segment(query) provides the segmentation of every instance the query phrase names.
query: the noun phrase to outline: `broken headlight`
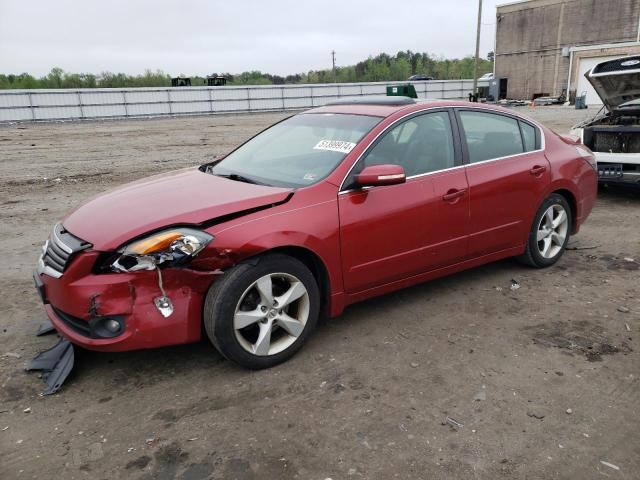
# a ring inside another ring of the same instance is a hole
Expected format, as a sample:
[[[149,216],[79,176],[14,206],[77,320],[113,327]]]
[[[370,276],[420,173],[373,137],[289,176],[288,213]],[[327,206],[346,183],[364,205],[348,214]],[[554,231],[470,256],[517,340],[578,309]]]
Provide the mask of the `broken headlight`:
[[[120,255],[111,265],[112,270],[123,272],[131,272],[141,270],[154,270],[158,265],[169,266],[178,266],[187,262],[201,251],[214,237],[202,231],[188,228],[177,228],[156,233],[127,245],[118,251]]]

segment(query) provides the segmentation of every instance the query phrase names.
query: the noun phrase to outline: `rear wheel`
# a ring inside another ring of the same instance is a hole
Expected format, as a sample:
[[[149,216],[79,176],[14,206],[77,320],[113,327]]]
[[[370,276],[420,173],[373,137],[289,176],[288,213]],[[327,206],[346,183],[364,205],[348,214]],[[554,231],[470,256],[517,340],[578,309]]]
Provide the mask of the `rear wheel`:
[[[271,367],[288,359],[300,349],[311,333],[317,322],[320,299],[317,283],[308,268],[301,261],[285,255],[273,254],[258,258],[256,264],[242,263],[227,271],[223,277],[212,285],[205,300],[204,321],[206,331],[211,341],[224,356],[246,368],[258,369]]]
[[[558,194],[552,194],[541,205],[534,219],[530,232],[525,252],[518,260],[528,265],[539,268],[547,267],[557,262],[564,252],[570,236],[570,228],[572,224],[571,210],[565,198]]]

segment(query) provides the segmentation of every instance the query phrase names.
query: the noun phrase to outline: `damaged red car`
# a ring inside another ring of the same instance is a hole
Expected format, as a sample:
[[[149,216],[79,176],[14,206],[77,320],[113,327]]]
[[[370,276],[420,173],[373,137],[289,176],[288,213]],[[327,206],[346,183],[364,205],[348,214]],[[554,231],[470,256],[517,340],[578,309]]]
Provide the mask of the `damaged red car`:
[[[513,256],[534,267],[549,267],[561,257],[571,234],[576,234],[593,207],[597,189],[595,162],[589,149],[507,109],[463,102],[425,101],[391,97],[340,101],[296,115],[273,125],[223,157],[203,166],[153,176],[98,196],[73,211],[58,223],[45,244],[34,277],[48,315],[59,334],[78,346],[101,351],[121,351],[195,342],[205,335],[224,356],[247,368],[265,368],[286,360],[301,348],[312,332],[320,315],[338,316],[346,306],[365,299],[485,263]]]

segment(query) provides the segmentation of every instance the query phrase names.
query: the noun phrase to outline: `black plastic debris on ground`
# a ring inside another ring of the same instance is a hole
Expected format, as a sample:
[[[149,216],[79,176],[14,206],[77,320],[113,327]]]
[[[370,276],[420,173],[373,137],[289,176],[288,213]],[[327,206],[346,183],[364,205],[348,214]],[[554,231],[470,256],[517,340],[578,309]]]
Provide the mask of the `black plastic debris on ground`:
[[[624,341],[613,343],[613,339],[608,338],[605,330],[602,326],[582,320],[568,322],[558,321],[523,328],[528,331],[533,331],[533,342],[542,346],[559,348],[571,353],[583,354],[589,362],[603,361],[603,356],[620,353],[627,354],[634,350]]]
[[[41,324],[37,332],[36,331],[36,336],[43,336],[56,331],[56,330],[52,323],[48,320],[47,321]]]
[[[48,387],[41,393],[44,395],[50,395],[56,393],[61,387],[73,368],[74,364],[74,346],[67,340],[62,338],[55,346],[48,350],[42,352],[32,359],[26,369],[28,371],[38,370],[43,372],[42,377]]]

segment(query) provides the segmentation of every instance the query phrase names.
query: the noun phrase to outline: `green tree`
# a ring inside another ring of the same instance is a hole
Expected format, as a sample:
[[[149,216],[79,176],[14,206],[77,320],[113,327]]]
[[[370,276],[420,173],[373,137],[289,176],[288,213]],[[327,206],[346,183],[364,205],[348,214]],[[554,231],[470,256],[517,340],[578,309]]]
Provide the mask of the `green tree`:
[[[412,73],[411,63],[410,63],[409,59],[403,56],[392,61],[391,64],[391,74],[392,80],[406,80]]]
[[[45,81],[47,85],[46,89],[47,88],[62,88],[64,72],[61,68],[55,66],[45,78]]]
[[[460,59],[437,58],[427,53],[414,52],[408,50],[398,52],[394,55],[383,53],[349,66],[336,67],[336,80],[344,83],[370,81],[403,81],[413,74],[425,74],[438,79],[449,79],[472,78],[474,70],[474,59],[471,55]],[[27,73],[19,74],[0,74],[0,89],[19,88],[94,88],[163,87],[171,85],[171,76],[160,70],[145,70],[141,75],[130,75],[122,73],[103,72],[98,75],[86,73],[74,73],[64,72],[61,68],[55,67],[46,76],[35,78]],[[229,85],[260,85],[294,83],[332,83],[334,79],[332,68],[282,76],[265,73],[255,70],[234,75],[227,72],[223,74]],[[493,52],[489,52],[488,59],[480,59],[478,76],[492,71]],[[192,86],[206,86],[206,78],[201,76],[192,76]]]

